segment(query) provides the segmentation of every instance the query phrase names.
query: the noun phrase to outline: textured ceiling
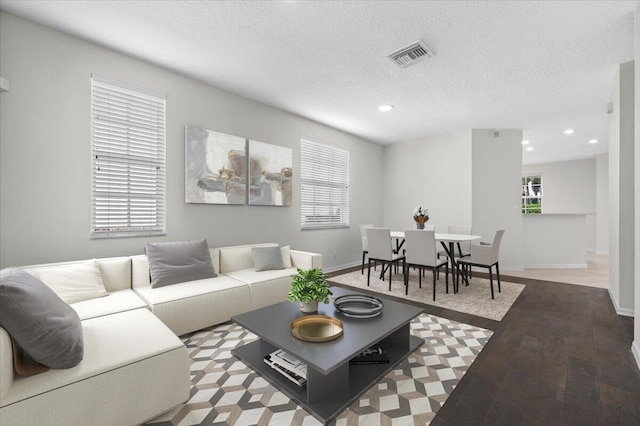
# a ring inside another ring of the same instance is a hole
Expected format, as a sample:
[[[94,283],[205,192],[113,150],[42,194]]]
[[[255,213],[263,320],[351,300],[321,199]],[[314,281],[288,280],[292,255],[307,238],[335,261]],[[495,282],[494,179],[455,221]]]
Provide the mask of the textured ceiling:
[[[637,1],[428,2],[424,1],[251,1],[0,1],[1,9],[179,72],[227,90],[343,130],[383,145],[472,128],[523,128],[535,151],[523,153],[523,162],[530,163],[585,157],[608,151],[606,104],[610,97],[617,64],[633,59],[633,12]],[[385,55],[418,39],[423,40],[436,56],[401,70]],[[389,103],[396,107],[389,113],[378,112],[377,106]],[[569,126],[577,132],[568,137],[561,133]],[[586,142],[597,137],[601,142],[592,146]]]

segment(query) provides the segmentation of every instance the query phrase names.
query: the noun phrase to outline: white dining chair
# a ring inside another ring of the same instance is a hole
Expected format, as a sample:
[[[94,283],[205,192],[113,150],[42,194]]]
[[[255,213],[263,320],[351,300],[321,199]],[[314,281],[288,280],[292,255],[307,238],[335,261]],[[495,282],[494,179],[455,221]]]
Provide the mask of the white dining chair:
[[[365,260],[366,256],[368,253],[368,241],[366,231],[366,229],[375,227],[375,225],[371,224],[361,224],[363,225],[359,225],[361,235],[362,243],[362,259],[361,274],[363,274],[364,270]],[[374,263],[374,267],[375,269],[375,265]]]
[[[493,240],[491,244],[483,243],[471,245],[470,256],[458,259],[458,263],[471,267],[471,266],[488,268],[489,274],[492,300],[494,298],[494,293],[492,267],[495,265],[498,282],[498,291],[501,292],[500,276],[499,269],[499,250],[503,235],[505,231],[504,228],[496,231]]]
[[[372,261],[381,262],[382,266],[381,277],[384,281],[384,276],[387,270],[389,271],[389,291],[391,291],[392,279],[393,271],[392,266],[400,261],[404,261],[404,255],[399,254],[394,252],[392,248],[392,242],[389,228],[366,228],[368,244],[368,269],[367,286],[370,286],[371,264]]]
[[[448,294],[448,260],[441,260],[437,258],[435,234],[434,230],[425,231],[421,230],[405,230],[405,238],[406,252],[404,277],[405,283],[405,294],[408,295],[409,270],[412,266],[418,268],[419,288],[421,288],[421,282],[424,269],[427,268],[432,270],[433,278],[433,300],[436,301],[436,285],[437,279],[436,274],[437,270],[443,266],[445,267],[446,287],[446,291]]]
[[[470,255],[470,241],[456,243],[457,251],[454,248],[454,260],[461,258],[466,257]],[[449,225],[447,230],[448,234],[471,235],[472,230],[472,226]],[[446,257],[448,260],[448,253],[444,250],[440,250],[438,253],[438,258]],[[469,276],[471,276],[471,271],[469,271]],[[453,263],[451,263],[452,267],[453,269]]]

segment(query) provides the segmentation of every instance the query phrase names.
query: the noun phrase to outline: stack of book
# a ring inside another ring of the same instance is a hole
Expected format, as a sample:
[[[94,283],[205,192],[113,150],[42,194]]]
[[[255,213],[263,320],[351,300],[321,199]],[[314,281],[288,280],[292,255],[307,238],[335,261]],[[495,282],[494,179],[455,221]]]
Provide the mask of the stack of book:
[[[264,358],[265,363],[288,379],[300,386],[304,386],[307,381],[307,365],[303,362],[281,350],[277,350],[267,355]]]
[[[383,348],[379,346],[374,346],[369,348],[350,360],[348,364],[353,365],[380,364],[389,364],[389,359]]]

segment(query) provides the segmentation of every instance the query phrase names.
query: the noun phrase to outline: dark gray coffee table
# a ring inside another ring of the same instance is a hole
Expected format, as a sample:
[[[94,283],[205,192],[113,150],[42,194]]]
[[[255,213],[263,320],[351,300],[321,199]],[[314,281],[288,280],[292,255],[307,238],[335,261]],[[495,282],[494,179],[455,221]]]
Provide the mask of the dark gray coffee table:
[[[332,304],[320,304],[317,313],[338,318],[344,323],[344,335],[335,340],[321,343],[311,343],[298,340],[291,334],[290,323],[305,314],[300,311],[298,303],[283,302],[232,317],[233,321],[257,335],[258,340],[233,350],[232,354],[263,376],[281,391],[306,409],[320,421],[327,423],[338,415],[423,343],[423,339],[410,335],[410,321],[421,313],[423,309],[409,304],[398,302],[375,295],[385,303],[381,316],[369,319],[356,319],[347,317],[336,311]],[[307,383],[302,388],[291,382],[266,364],[262,358],[277,349],[284,350],[307,364]],[[349,365],[349,360],[373,344],[380,344],[385,350],[390,360],[390,364]],[[362,294],[355,291],[331,287],[335,297],[347,294]]]

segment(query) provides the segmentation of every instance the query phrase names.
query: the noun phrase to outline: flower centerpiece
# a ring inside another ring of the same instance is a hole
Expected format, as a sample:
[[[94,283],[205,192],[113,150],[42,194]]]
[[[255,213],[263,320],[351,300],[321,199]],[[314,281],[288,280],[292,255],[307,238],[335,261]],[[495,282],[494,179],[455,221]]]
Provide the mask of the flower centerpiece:
[[[428,210],[419,205],[414,209],[413,214],[413,218],[416,223],[416,229],[424,229],[424,224],[429,220],[428,211]]]

